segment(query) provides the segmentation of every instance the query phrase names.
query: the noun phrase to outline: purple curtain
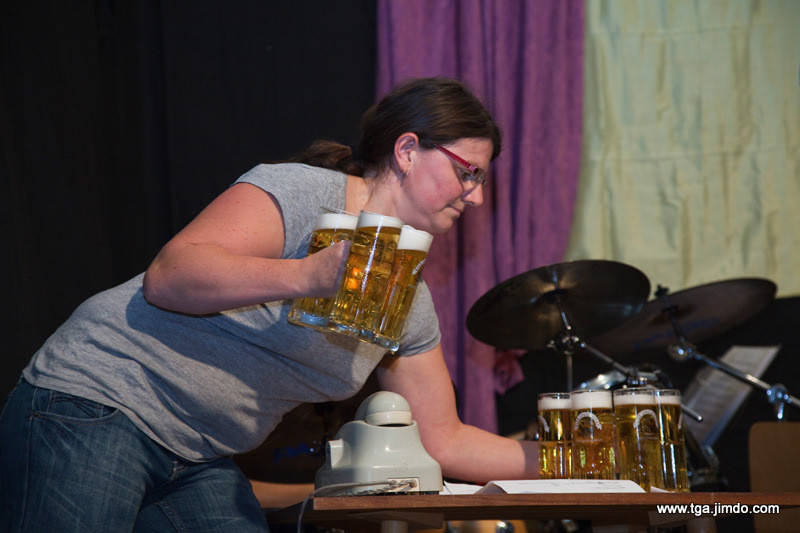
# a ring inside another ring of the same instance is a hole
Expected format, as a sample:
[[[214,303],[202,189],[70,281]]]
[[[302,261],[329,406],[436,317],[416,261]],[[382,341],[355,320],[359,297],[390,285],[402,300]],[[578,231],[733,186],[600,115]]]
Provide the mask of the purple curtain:
[[[504,132],[504,149],[492,168],[490,185],[486,185],[484,207],[468,210],[457,226],[446,235],[437,237],[423,274],[433,294],[440,321],[445,357],[459,394],[460,414],[464,421],[494,432],[497,427],[494,393],[520,379],[516,361],[473,338],[466,330],[466,314],[478,298],[502,281],[514,275],[562,260],[567,242],[579,175],[582,119],[584,0],[403,0],[378,0],[378,53],[377,86],[379,97],[399,81],[412,77],[443,75],[465,80],[492,111]]]

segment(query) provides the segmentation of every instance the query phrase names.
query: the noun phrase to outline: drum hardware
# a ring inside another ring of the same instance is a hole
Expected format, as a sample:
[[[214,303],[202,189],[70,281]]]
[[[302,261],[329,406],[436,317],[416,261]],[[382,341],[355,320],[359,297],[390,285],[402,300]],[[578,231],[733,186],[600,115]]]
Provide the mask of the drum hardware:
[[[578,389],[595,390],[613,390],[616,388],[626,385],[627,377],[624,373],[617,370],[612,371],[607,373],[599,374],[593,378],[578,385]]]
[[[618,374],[624,376],[626,383],[637,384],[642,383],[647,380],[641,376],[635,367],[626,367],[582,340],[574,331],[561,307],[557,296],[554,301],[559,310],[564,326],[564,331],[558,334],[547,346],[568,356],[568,375],[567,390],[572,390],[571,357],[577,349],[583,350],[605,363],[614,368]]]
[[[710,367],[721,371],[755,388],[765,392],[769,403],[774,407],[777,420],[782,421],[784,417],[784,408],[787,404],[800,410],[800,399],[790,394],[785,386],[779,383],[770,384],[748,373],[742,371],[724,362],[712,359],[697,350],[696,346],[688,341],[677,317],[678,307],[671,304],[668,288],[660,286],[655,294],[663,301],[664,308],[662,312],[668,316],[675,335],[675,340],[667,349],[668,354],[676,361],[683,362],[691,358],[699,361]]]
[[[674,388],[671,379],[668,374],[658,367],[647,363],[641,366],[634,366],[630,367],[631,371],[627,375],[617,370],[613,370],[607,373],[600,374],[591,379],[580,384],[577,388],[593,390],[599,389],[612,390],[621,387],[650,387],[669,389]]]
[[[692,491],[700,492],[724,490],[727,485],[727,481],[720,477],[719,472],[720,465],[719,458],[710,446],[705,446],[700,444],[688,428],[684,428],[684,438],[687,454],[687,472]]]
[[[782,421],[784,417],[784,408],[787,404],[800,410],[800,399],[790,394],[785,386],[779,383],[771,385],[752,375],[720,361],[712,359],[697,350],[694,345],[685,340],[678,340],[668,348],[669,355],[678,362],[683,362],[690,358],[694,358],[710,367],[721,371],[755,388],[764,391],[768,401],[774,408],[777,420]]]
[[[548,347],[560,352],[566,357],[567,363],[567,390],[573,390],[572,361],[572,357],[576,350],[580,349],[590,354],[599,359],[627,377],[627,379],[637,379],[633,376],[634,370],[619,363],[593,347],[584,341],[575,333],[564,312],[560,303],[560,296],[557,294],[553,297],[554,305],[558,308],[560,316],[564,326],[564,330],[558,334],[548,343]]]
[[[625,387],[644,387],[659,388],[659,380],[653,374],[640,372],[634,367],[626,380]]]

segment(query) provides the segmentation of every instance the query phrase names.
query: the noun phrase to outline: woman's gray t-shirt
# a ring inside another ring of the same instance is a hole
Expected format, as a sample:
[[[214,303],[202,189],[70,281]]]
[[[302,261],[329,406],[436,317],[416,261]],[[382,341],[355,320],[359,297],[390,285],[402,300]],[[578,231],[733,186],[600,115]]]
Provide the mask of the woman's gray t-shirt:
[[[126,283],[93,296],[77,308],[69,319],[48,339],[22,374],[34,385],[73,394],[120,409],[147,435],[182,457],[196,462],[248,451],[260,445],[284,415],[299,403],[342,400],[358,392],[386,350],[342,335],[326,334],[286,322],[291,300],[277,301],[205,316],[195,316],[161,310],[143,300],[142,273]],[[258,165],[235,183],[249,183],[273,195],[282,210],[285,236],[283,258],[304,258],[319,207],[344,208],[347,178],[343,173],[299,164]],[[440,335],[431,295],[424,283],[419,284],[402,336],[398,356],[427,352],[438,344]]]

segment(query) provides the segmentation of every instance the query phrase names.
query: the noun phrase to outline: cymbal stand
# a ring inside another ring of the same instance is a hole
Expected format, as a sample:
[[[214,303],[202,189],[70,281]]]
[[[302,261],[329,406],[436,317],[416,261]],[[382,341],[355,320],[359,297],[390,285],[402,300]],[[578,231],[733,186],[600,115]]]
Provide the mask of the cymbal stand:
[[[766,393],[767,399],[774,407],[777,420],[783,421],[785,404],[800,409],[800,399],[790,394],[783,384],[777,383],[772,385],[752,375],[721,361],[712,359],[697,350],[696,346],[687,340],[676,316],[677,307],[671,305],[667,288],[660,285],[655,295],[663,299],[665,305],[662,312],[668,314],[677,340],[667,348],[668,354],[676,361],[683,362],[691,358],[695,359],[710,367],[724,372],[732,377]]]
[[[566,358],[567,372],[567,391],[573,390],[573,369],[572,358],[576,349],[581,349],[590,353],[612,367],[635,380],[637,374],[636,370],[625,366],[619,363],[588,344],[579,337],[571,325],[561,304],[562,298],[563,290],[557,289],[547,295],[547,301],[557,307],[564,329],[558,334],[548,343],[548,347],[552,348],[564,354]]]

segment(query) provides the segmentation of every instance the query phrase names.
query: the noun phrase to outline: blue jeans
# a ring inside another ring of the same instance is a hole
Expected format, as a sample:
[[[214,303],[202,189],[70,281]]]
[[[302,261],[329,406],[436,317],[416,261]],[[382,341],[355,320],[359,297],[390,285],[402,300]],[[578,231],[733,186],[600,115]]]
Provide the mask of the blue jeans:
[[[189,462],[175,455],[148,438],[120,411],[76,396],[35,387],[22,379],[7,401],[0,420],[0,531],[52,532],[97,531],[178,531],[268,531],[263,513],[246,478],[229,457],[202,463]]]

